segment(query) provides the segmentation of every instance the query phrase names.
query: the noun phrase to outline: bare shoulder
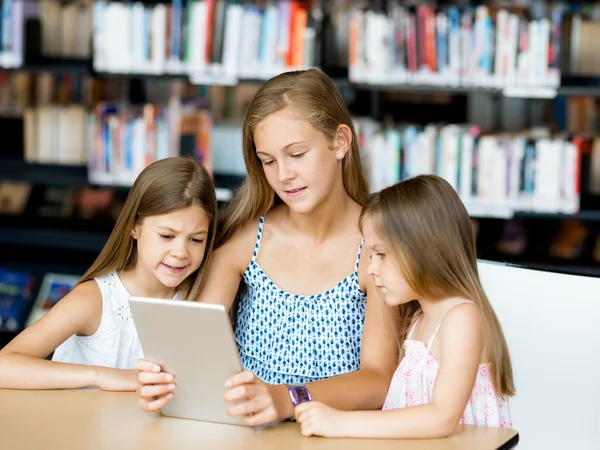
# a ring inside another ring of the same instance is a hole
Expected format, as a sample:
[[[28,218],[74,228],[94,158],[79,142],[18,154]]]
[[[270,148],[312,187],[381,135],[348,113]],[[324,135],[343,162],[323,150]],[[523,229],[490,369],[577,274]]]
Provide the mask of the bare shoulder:
[[[91,335],[96,332],[101,322],[103,304],[101,292],[96,280],[89,280],[76,286],[52,308],[36,323],[30,327],[36,331],[43,330],[43,336],[62,336],[57,345],[69,336],[74,334],[83,335]]]
[[[69,294],[67,294],[61,302],[65,300],[74,301],[79,304],[83,304],[87,307],[102,301],[102,294],[97,282],[92,279],[79,284],[72,289]]]
[[[450,308],[444,316],[443,323],[439,331],[445,335],[459,335],[463,334],[474,335],[481,335],[483,331],[484,318],[482,308],[475,303],[462,298],[462,302]]]
[[[251,261],[257,236],[259,219],[257,218],[252,220],[234,233],[228,241],[215,250],[213,258],[217,261],[228,260],[229,264],[233,264],[238,271],[243,272]]]
[[[81,334],[88,335],[94,334],[100,325],[102,315],[103,303],[102,294],[97,282],[94,280],[90,280],[78,285],[57,304],[57,306],[62,303],[64,306],[69,307],[69,313],[77,316],[82,326]]]
[[[483,320],[483,312],[481,309],[481,307],[474,302],[470,300],[466,299],[458,299],[459,301],[456,305],[450,308],[445,317],[445,321],[455,322],[459,322],[466,319],[475,321],[479,322],[479,321]]]

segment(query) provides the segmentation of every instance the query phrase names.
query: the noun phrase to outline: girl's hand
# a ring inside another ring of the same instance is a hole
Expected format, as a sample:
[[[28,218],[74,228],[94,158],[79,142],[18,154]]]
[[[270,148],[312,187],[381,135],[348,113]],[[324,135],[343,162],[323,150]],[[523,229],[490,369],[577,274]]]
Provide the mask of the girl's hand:
[[[106,367],[99,367],[97,375],[97,387],[105,391],[136,391],[139,386],[138,377],[139,371],[134,369],[117,369]]]
[[[226,410],[230,416],[241,416],[244,424],[251,426],[257,426],[275,422],[293,415],[293,406],[289,397],[287,387],[282,385],[275,386],[266,384],[251,372],[244,371],[228,379],[225,385],[227,389],[224,395],[224,401],[237,403]]]
[[[138,403],[140,408],[147,412],[154,412],[159,410],[171,401],[173,397],[173,391],[175,390],[174,375],[170,373],[162,371],[161,366],[148,360],[139,359],[135,361],[134,366],[137,370],[138,376],[138,381],[140,386],[137,391],[140,398]]]
[[[295,416],[296,420],[301,426],[301,433],[305,436],[342,437],[342,427],[344,419],[344,412],[332,408],[316,401],[310,401],[299,404],[295,409]]]

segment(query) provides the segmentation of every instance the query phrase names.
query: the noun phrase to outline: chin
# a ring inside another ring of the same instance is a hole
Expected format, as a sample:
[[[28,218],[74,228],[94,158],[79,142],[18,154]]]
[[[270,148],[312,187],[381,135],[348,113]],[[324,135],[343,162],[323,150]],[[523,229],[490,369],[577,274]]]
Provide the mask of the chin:
[[[189,275],[182,275],[179,277],[169,277],[161,276],[157,277],[160,282],[165,286],[171,288],[175,288],[179,286],[186,278]]]
[[[413,300],[404,299],[396,297],[386,297],[388,296],[384,297],[385,303],[389,306],[394,307],[402,305],[408,303]]]

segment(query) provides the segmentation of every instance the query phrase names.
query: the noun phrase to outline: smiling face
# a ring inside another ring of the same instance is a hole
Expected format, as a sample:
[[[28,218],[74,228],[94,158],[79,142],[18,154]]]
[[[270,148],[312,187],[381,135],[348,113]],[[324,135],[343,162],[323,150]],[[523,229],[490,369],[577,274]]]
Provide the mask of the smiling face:
[[[164,287],[176,288],[189,276],[199,268],[204,258],[210,222],[208,217],[202,208],[194,205],[193,206],[166,214],[146,217],[142,223],[136,225],[132,233],[133,238],[137,240],[137,247],[138,257],[136,265],[148,276],[155,277]]]
[[[417,297],[403,276],[401,268],[389,244],[379,235],[374,226],[374,222],[372,218],[367,216],[364,220],[362,226],[363,235],[365,240],[364,245],[371,254],[371,258],[367,271],[373,277],[374,283],[388,305],[393,306],[404,304],[416,299]]]
[[[308,122],[298,118],[291,108],[287,107],[268,116],[257,125],[254,135],[256,153],[261,162],[268,182],[275,192],[291,209],[298,213],[309,213],[324,202],[337,185],[343,187],[341,163],[351,144],[351,131],[342,125],[332,144],[327,137]]]

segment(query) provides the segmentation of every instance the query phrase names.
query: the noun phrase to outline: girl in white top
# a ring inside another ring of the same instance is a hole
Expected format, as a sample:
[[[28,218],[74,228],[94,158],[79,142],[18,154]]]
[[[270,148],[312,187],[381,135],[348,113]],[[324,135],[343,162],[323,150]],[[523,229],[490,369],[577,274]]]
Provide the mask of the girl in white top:
[[[134,391],[138,388],[138,371],[133,369],[135,359],[144,357],[127,301],[130,295],[160,298],[196,298],[204,280],[205,268],[209,261],[215,234],[217,204],[213,182],[205,169],[189,157],[164,158],[146,167],[136,179],[110,236],[95,262],[70,293],[62,299],[41,319],[26,329],[0,351],[0,388],[21,389],[56,389],[95,386],[105,390]],[[52,361],[44,359],[54,351]]]
[[[375,194],[363,208],[360,222],[367,248],[372,255],[369,270],[380,293],[387,304],[398,309],[398,315],[392,318],[399,323],[400,363],[393,377],[382,411],[341,412],[314,401],[300,404],[295,408],[296,418],[301,424],[303,434],[333,437],[390,438],[422,438],[443,437],[452,434],[459,423],[503,427],[512,427],[508,398],[515,393],[510,356],[500,324],[483,290],[478,275],[474,233],[469,215],[452,186],[441,177],[426,175],[404,181]]]

